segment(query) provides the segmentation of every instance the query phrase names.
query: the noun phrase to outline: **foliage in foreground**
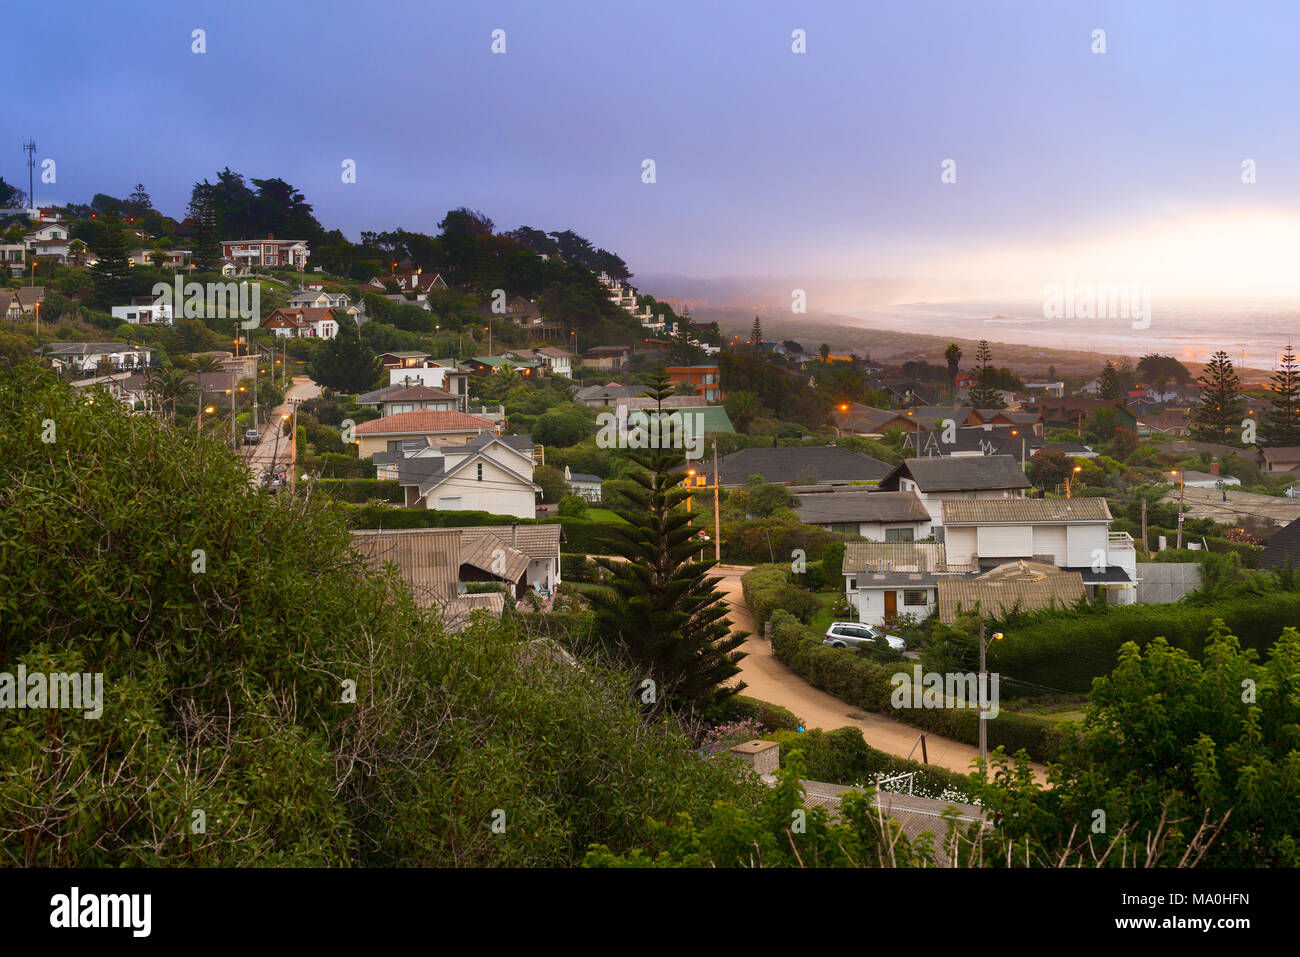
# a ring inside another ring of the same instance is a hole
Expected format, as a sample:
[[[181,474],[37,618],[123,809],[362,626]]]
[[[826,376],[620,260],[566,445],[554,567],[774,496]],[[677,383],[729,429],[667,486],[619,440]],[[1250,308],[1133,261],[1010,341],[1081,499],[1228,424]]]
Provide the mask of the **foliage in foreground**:
[[[243,466],[220,445],[130,413],[106,396],[80,397],[48,374],[24,369],[0,377],[0,563],[0,661],[4,670],[103,672],[105,710],[97,721],[72,710],[0,710],[0,864],[45,866],[242,865],[573,865],[593,841],[624,849],[648,841],[648,819],[703,813],[718,798],[753,807],[758,786],[725,765],[701,761],[672,722],[644,723],[628,675],[589,664],[576,667],[522,640],[523,621],[481,621],[460,636],[444,635],[435,615],[419,608],[392,570],[371,570],[353,554],[342,508],[326,500],[273,498],[253,492]],[[355,681],[356,703],[343,702],[343,681]],[[40,441],[46,420],[53,421],[55,442]]]

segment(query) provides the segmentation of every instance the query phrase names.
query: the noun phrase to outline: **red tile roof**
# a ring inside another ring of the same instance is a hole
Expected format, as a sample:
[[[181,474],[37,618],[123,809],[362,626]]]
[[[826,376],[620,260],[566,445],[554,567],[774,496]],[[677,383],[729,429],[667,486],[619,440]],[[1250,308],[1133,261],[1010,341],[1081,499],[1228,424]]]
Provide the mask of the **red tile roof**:
[[[355,434],[364,435],[478,431],[495,429],[494,423],[487,419],[451,411],[417,410],[387,416],[357,425]]]

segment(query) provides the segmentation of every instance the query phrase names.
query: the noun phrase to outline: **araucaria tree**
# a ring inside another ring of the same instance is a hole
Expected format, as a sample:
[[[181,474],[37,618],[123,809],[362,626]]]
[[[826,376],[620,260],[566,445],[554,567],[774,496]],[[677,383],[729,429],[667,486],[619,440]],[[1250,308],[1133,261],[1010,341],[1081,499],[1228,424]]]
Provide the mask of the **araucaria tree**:
[[[1241,383],[1227,352],[1217,351],[1205,368],[1205,373],[1196,380],[1201,390],[1200,402],[1192,412],[1192,438],[1203,441],[1238,443],[1245,407],[1240,391]]]
[[[1113,363],[1106,362],[1099,377],[1099,397],[1105,399],[1119,399],[1121,395],[1121,387],[1116,369]]]
[[[662,401],[672,394],[668,379],[660,367],[645,395],[657,400],[644,435],[648,447],[628,453],[633,465],[623,476],[630,481],[625,494],[632,507],[617,512],[629,525],[610,527],[610,551],[623,561],[596,559],[608,575],[606,582],[583,589],[594,609],[600,639],[654,685],[639,684],[637,694],[656,714],[666,707],[710,709],[743,688],[743,683],[727,687],[723,683],[738,673],[744,632],[732,633],[723,594],[715,588],[719,579],[708,574],[715,563],[698,558],[704,543],[683,504],[690,493],[681,485],[686,477],[683,435],[663,410]]]
[[[1265,413],[1262,425],[1262,444],[1269,446],[1291,446],[1300,445],[1300,371],[1292,346],[1288,344],[1278,369],[1273,375],[1270,387],[1271,397],[1271,408]]]
[[[749,341],[751,345],[758,346],[763,342],[763,335],[759,316],[755,316],[750,335]]]
[[[994,379],[997,373],[992,364],[992,353],[987,340],[980,340],[975,356],[976,366],[973,372],[976,382],[970,391],[969,402],[972,407],[984,409],[1000,409],[1006,407],[1000,391],[994,385]]]
[[[192,262],[199,271],[211,271],[220,265],[222,249],[217,231],[217,219],[215,187],[206,180],[194,185],[190,202],[187,209],[187,217],[195,230],[192,242]]]

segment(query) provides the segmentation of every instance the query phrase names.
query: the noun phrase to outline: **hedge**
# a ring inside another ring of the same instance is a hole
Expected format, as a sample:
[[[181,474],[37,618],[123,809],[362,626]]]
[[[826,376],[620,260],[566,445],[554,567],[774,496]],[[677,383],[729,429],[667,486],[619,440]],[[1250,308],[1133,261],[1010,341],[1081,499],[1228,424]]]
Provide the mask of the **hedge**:
[[[561,548],[562,552],[588,555],[593,554],[609,554],[612,540],[611,530],[614,526],[607,522],[571,516],[559,516],[543,520],[544,524],[561,524],[564,532]]]
[[[718,717],[725,721],[737,721],[749,718],[756,720],[771,734],[788,732],[793,733],[804,724],[802,719],[786,708],[744,695],[733,695],[726,699],[722,705]]]
[[[400,504],[405,501],[402,486],[395,480],[367,479],[318,479],[315,486],[340,501],[351,503],[364,503],[374,499]]]
[[[1201,659],[1212,620],[1221,618],[1242,646],[1263,652],[1272,646],[1284,627],[1300,624],[1300,592],[1276,592],[1228,599],[1204,605],[1187,604],[1109,606],[1101,613],[1057,616],[1016,629],[1007,629],[1005,639],[990,646],[989,667],[1007,678],[1026,683],[1043,692],[1061,691],[1078,694],[1090,692],[1093,678],[1111,673],[1116,665],[1119,647],[1130,640],[1143,646],[1156,637],[1164,637],[1172,644]],[[1017,690],[1004,686],[1004,693]]]
[[[895,708],[890,700],[895,687],[889,679],[900,670],[898,665],[874,663],[850,650],[829,648],[799,625],[789,613],[778,609],[772,615],[772,648],[775,656],[816,688],[826,691],[850,705],[890,716],[924,730],[972,745],[978,744],[978,711],[968,708]],[[1023,747],[1033,759],[1046,762],[1056,759],[1060,751],[1061,731],[1053,722],[1037,716],[1016,714],[1002,710],[997,717],[988,720],[987,737],[990,750],[1003,745],[1012,755]]]
[[[791,751],[802,750],[806,763],[806,775],[809,780],[845,785],[873,785],[877,775],[891,776],[914,772],[916,786],[937,796],[949,788],[962,792],[969,798],[975,797],[979,782],[969,775],[898,757],[868,746],[860,728],[847,726],[827,732],[817,729],[801,732],[779,731],[769,737],[780,746],[780,760],[784,764]]]
[[[459,511],[412,508],[398,508],[374,505],[360,505],[341,503],[339,507],[347,509],[350,527],[360,529],[400,529],[519,524],[520,525],[538,524],[536,519],[524,519],[474,510]]]
[[[818,610],[819,603],[816,597],[792,583],[787,565],[758,565],[744,574],[741,580],[745,601],[753,615],[756,625],[760,629],[776,610],[785,610],[805,622]]]

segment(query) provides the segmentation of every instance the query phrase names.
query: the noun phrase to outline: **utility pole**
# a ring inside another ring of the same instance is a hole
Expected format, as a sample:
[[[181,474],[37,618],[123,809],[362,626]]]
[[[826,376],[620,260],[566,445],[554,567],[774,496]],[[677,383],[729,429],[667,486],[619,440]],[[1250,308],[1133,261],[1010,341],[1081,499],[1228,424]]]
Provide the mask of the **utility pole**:
[[[1147,502],[1144,497],[1141,501],[1141,524],[1142,546],[1144,553],[1149,559],[1147,523]]]
[[[33,139],[27,143],[23,144],[23,148],[28,154],[27,164],[29,168],[29,192],[27,197],[29,208],[35,209],[34,190],[34,169],[35,163],[34,154],[37,147]]]
[[[290,477],[290,490],[291,496],[295,493],[296,487],[296,426],[297,402],[294,402],[292,414],[291,435],[291,454]]]
[[[715,533],[714,539],[715,547],[715,561],[720,562],[720,523],[719,500],[719,476],[717,452],[716,437],[715,433],[713,444],[714,472],[714,499]]]
[[[237,434],[236,411],[237,381],[236,374],[232,371],[231,405],[232,413],[231,425],[232,433],[232,446],[236,452],[239,448]]]
[[[1179,472],[1180,487],[1179,502],[1179,508],[1177,526],[1177,541],[1176,548],[1181,550],[1183,537],[1183,526],[1184,522],[1183,505],[1184,473]]]
[[[979,718],[979,734],[978,738],[979,754],[981,762],[987,761],[987,748],[985,710],[985,703],[983,690],[987,683],[986,670],[986,641],[985,634],[986,624],[984,618],[981,614],[980,623],[979,646],[980,657],[979,664],[979,684],[977,688],[977,693],[980,713]]]

